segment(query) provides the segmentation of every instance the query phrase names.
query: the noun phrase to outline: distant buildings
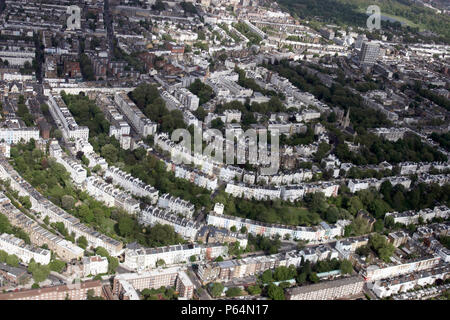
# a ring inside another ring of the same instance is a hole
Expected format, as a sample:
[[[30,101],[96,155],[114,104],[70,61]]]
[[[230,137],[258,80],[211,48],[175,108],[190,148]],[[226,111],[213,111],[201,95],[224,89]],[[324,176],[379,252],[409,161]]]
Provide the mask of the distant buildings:
[[[74,233],[76,239],[83,236],[87,239],[89,246],[96,247],[101,246],[105,248],[111,255],[116,256],[120,254],[122,249],[122,243],[104,235],[82,224],[79,220],[51,202],[43,196],[26,181],[18,175],[18,174],[8,162],[6,159],[0,159],[0,178],[6,180],[10,181],[11,188],[19,192],[19,195],[24,196],[29,196],[32,204],[32,209],[41,213],[43,217],[48,216],[51,222],[62,222],[67,229],[69,233]]]
[[[12,128],[5,127],[7,128],[0,128],[0,141],[4,140],[8,144],[16,144],[22,141],[26,143],[33,139],[37,141],[40,137],[40,130],[36,127],[26,127],[16,128],[10,127]]]
[[[9,199],[4,195],[0,193],[0,213],[5,215],[13,226],[16,226],[24,230],[29,235],[31,243],[37,246],[47,245],[49,249],[53,251],[64,261],[70,261],[74,259],[78,259],[83,256],[84,250],[68,241],[43,228],[35,221],[30,218],[12,205]]]
[[[389,177],[381,179],[370,178],[366,179],[352,179],[348,181],[348,187],[352,193],[359,192],[357,191],[368,189],[372,187],[378,190],[380,189],[381,185],[384,181],[389,181],[393,186],[399,184],[404,185],[405,189],[409,189],[411,184],[411,179],[406,177],[402,177],[392,176],[394,177]]]
[[[78,163],[66,154],[62,150],[57,141],[55,140],[50,142],[49,151],[50,156],[54,157],[58,163],[62,164],[66,170],[70,173],[71,178],[79,187],[86,180],[87,176],[87,171],[82,165]]]
[[[394,128],[376,128],[371,130],[373,133],[389,141],[393,141],[394,142],[400,139],[403,139],[404,135],[409,131],[407,128],[398,128],[392,127]]]
[[[219,228],[209,225],[207,226],[203,226],[199,231],[197,235],[197,241],[201,241],[204,243],[212,244],[215,243],[233,243],[238,242],[240,248],[246,248],[248,243],[247,235],[239,232],[241,231],[231,232],[230,230],[223,228]]]
[[[302,260],[307,260],[313,263],[323,260],[338,258],[338,252],[327,245],[319,245],[314,247],[310,247],[302,251],[292,251],[270,255],[254,256],[236,260],[228,260],[220,262],[215,262],[199,265],[197,273],[203,283],[216,282],[226,282],[245,277],[257,275],[263,273],[265,270],[274,269],[280,266],[284,266],[288,267],[293,264],[296,267],[300,266]]]

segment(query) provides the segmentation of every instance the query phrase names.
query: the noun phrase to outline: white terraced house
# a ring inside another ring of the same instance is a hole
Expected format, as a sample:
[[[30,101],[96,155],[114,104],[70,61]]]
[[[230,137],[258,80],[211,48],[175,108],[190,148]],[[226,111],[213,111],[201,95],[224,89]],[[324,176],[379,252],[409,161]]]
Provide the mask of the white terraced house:
[[[179,234],[187,240],[194,241],[199,230],[200,230],[201,226],[200,224],[196,223],[192,220],[180,217],[167,211],[155,207],[149,206],[142,211],[138,218],[139,223],[146,225],[154,225],[158,223],[163,224],[169,225],[174,227],[175,232]]]
[[[86,191],[98,200],[105,202],[106,206],[112,207],[116,206],[122,208],[130,213],[135,213],[139,211],[139,201],[133,198],[128,194],[116,188],[112,185],[107,183],[99,177],[91,176],[86,179]]]
[[[70,242],[54,234],[40,226],[37,222],[33,220],[17,209],[6,196],[0,193],[0,212],[6,216],[12,225],[19,227],[29,234],[30,240],[34,245],[39,246],[46,244],[48,245],[49,249],[53,251],[65,261],[69,261],[73,259],[77,259],[83,256],[84,250]]]
[[[343,235],[345,226],[351,222],[344,220],[340,220],[334,225],[330,225],[323,222],[318,226],[314,227],[288,226],[289,225],[271,224],[265,223],[253,220],[220,214],[210,212],[207,217],[207,224],[210,225],[221,228],[229,229],[234,225],[238,231],[243,227],[246,227],[249,233],[256,235],[262,235],[268,237],[274,237],[279,234],[283,239],[287,234],[292,239],[308,240],[312,242],[319,242],[324,241]]]
[[[403,185],[406,189],[410,189],[411,181],[408,177],[386,177],[388,178],[378,179],[373,178],[363,179],[355,179],[349,180],[347,185],[352,193],[372,187],[376,188],[378,190],[381,186],[384,181],[389,181],[394,186],[398,184]]]
[[[162,247],[152,248],[136,247],[138,248],[126,248],[124,266],[134,270],[143,270],[156,268],[158,260],[164,260],[166,266],[178,264],[190,263],[190,258],[195,255],[196,261],[213,260],[219,256],[226,256],[228,252],[228,247],[220,244],[206,245],[191,244],[187,245],[175,245]]]
[[[108,260],[106,257],[102,257],[98,255],[90,257],[85,257],[82,259],[83,267],[83,276],[86,277],[90,275],[94,276],[100,274],[104,274],[108,272],[108,267],[109,265]]]
[[[122,244],[121,242],[108,237],[84,225],[76,218],[54,204],[44,197],[17,173],[7,160],[0,158],[0,179],[9,180],[11,188],[19,193],[19,196],[29,196],[32,205],[32,209],[42,214],[43,218],[48,215],[50,222],[62,222],[71,234],[73,231],[77,240],[80,236],[85,236],[90,246],[95,247],[101,246],[105,248],[111,255],[116,256],[121,254],[122,248]]]
[[[427,208],[419,211],[415,211],[411,210],[402,212],[390,212],[386,213],[385,217],[391,217],[394,219],[394,223],[401,223],[406,225],[413,224],[417,224],[420,218],[422,218],[424,222],[428,222],[435,218],[440,218],[447,219],[450,215],[450,209],[444,205],[440,205],[442,206],[437,206],[433,209]]]
[[[64,138],[66,142],[70,142],[78,138],[80,138],[87,141],[89,137],[89,128],[85,126],[79,126],[76,122],[60,95],[55,95],[49,94],[49,110],[58,127],[62,132]]]
[[[0,128],[0,141],[4,140],[8,144],[17,144],[22,140],[27,143],[32,139],[37,141],[40,137],[40,133],[38,127],[27,127],[25,128]]]
[[[158,199],[159,191],[153,187],[145,184],[141,179],[135,178],[130,174],[123,171],[116,167],[109,167],[105,173],[105,178],[111,178],[114,185],[118,185],[130,192],[132,194],[139,197],[146,197],[150,198],[152,204],[156,203]]]
[[[155,135],[157,128],[157,124],[153,122],[145,116],[139,108],[130,99],[125,92],[117,92],[114,96],[114,101],[118,107],[118,108],[126,117],[129,122],[139,135],[143,137],[147,137],[149,135]]]
[[[56,140],[53,140],[49,147],[50,156],[54,157],[58,163],[62,164],[66,170],[70,173],[71,178],[77,185],[81,185],[85,181],[87,177],[87,170],[84,169],[81,164],[80,164],[73,159],[68,156],[64,153],[63,153],[61,148]]]
[[[212,262],[199,265],[197,273],[203,284],[210,282],[227,282],[232,280],[250,276],[258,275],[269,269],[273,269],[280,266],[288,266],[293,265],[297,267],[301,264],[302,260],[317,261],[338,258],[338,252],[334,249],[327,245],[317,245],[319,246],[310,247],[306,250],[300,251],[296,250],[283,253],[279,253],[271,255],[266,255],[254,256],[236,260],[230,260],[219,262]]]
[[[183,200],[179,198],[174,197],[167,193],[161,196],[158,201],[158,207],[160,207],[167,210],[177,214],[180,214],[188,218],[191,218],[195,210],[195,206],[193,204],[188,201]]]
[[[13,235],[4,233],[5,234],[0,235],[0,249],[6,252],[10,255],[16,255],[19,259],[25,263],[29,263],[32,258],[35,262],[43,265],[47,265],[50,261],[51,257],[51,251],[30,245],[27,245],[24,240],[14,237]]]
[[[373,283],[369,283],[368,286],[379,298],[383,298],[411,290],[419,286],[433,285],[438,279],[445,280],[450,272],[450,268],[448,265],[444,265],[437,268],[425,270],[410,274],[406,275],[383,280],[378,280]]]

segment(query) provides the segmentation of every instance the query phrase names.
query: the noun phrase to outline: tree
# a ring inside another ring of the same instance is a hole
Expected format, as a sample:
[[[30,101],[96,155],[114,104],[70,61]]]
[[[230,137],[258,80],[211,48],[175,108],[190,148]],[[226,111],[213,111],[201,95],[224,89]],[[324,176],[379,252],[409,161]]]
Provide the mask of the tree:
[[[108,163],[114,163],[117,161],[118,151],[116,147],[111,144],[105,144],[101,149],[101,154],[105,159]]]
[[[128,236],[132,234],[134,227],[134,222],[132,218],[127,216],[121,216],[118,222],[119,234],[123,236]]]
[[[10,233],[12,229],[11,226],[11,225],[7,217],[4,215],[0,213],[0,234],[5,233]]]
[[[326,214],[326,221],[332,224],[336,223],[338,219],[339,211],[335,206],[331,206],[327,209]]]
[[[341,261],[340,268],[342,274],[351,274],[353,271],[352,263],[348,260],[346,259]]]
[[[84,236],[80,236],[77,240],[77,242],[78,246],[79,246],[84,249],[86,249],[88,245],[88,241],[87,240]]]
[[[224,289],[224,285],[221,283],[213,283],[210,287],[210,291],[212,296],[218,298],[216,297],[220,297],[223,292]]]
[[[305,283],[307,279],[307,275],[309,275],[305,272],[300,273],[297,277],[296,280],[296,282],[299,284],[303,284]]]
[[[68,195],[64,195],[61,199],[61,204],[63,208],[63,209],[67,210],[71,210],[73,207],[75,203],[75,199],[72,196]]]
[[[230,231],[234,232],[238,231],[237,230],[236,226],[233,225],[230,229]]]
[[[195,262],[196,261],[196,257],[197,256],[194,255],[190,256],[190,260],[191,262]]]
[[[116,270],[119,265],[119,263],[118,259],[114,257],[109,256],[107,257],[108,261],[108,273],[112,274],[115,273]]]
[[[101,256],[104,257],[108,257],[109,255],[108,251],[104,248],[99,246],[99,247],[96,248],[95,251],[96,254]]]
[[[247,292],[251,295],[260,295],[262,291],[260,286],[256,285],[252,285],[254,286],[250,286],[247,288]]]
[[[241,233],[244,234],[248,232],[248,229],[244,226],[242,226],[240,230]]]
[[[44,266],[38,263],[37,263],[32,259],[29,264],[28,267],[28,271],[33,274],[32,275],[33,279],[36,283],[39,283],[43,281],[47,278],[50,273],[50,267],[47,265]]]
[[[377,253],[380,258],[381,259],[386,262],[390,262],[390,258],[394,252],[395,248],[392,244],[388,242],[385,236],[377,234],[374,234],[370,237],[369,242],[369,246]]]
[[[10,266],[14,267],[18,267],[20,259],[19,261],[19,258],[15,255],[8,255],[6,259],[6,264],[8,264]]]
[[[271,284],[268,285],[267,289],[267,293],[270,298],[274,300],[285,300],[284,292],[282,288],[271,283]]]
[[[56,271],[54,272],[61,273],[63,271],[66,266],[66,263],[64,261],[58,260],[54,260],[50,262],[49,265],[51,271]]]
[[[319,279],[316,273],[314,272],[313,272],[309,274],[308,277],[309,281],[310,281],[314,283],[320,282],[319,281]]]
[[[348,211],[354,215],[360,210],[364,208],[364,206],[358,196],[353,196],[350,200],[348,206]]]
[[[233,288],[229,288],[226,292],[226,296],[229,297],[233,297],[238,296],[242,294],[242,290],[240,288],[236,287],[231,287]]]
[[[261,274],[261,279],[263,283],[268,283],[273,281],[272,276],[272,272],[269,268],[268,270],[264,271],[262,275]]]
[[[166,263],[163,259],[158,259],[156,263],[156,267],[162,266],[167,264]]]
[[[292,276],[288,267],[283,266],[277,267],[274,272],[273,275],[274,280],[278,281],[282,281],[291,279],[296,276],[294,275]]]
[[[2,250],[0,250],[0,262],[6,262],[7,256],[8,258],[8,253]]]

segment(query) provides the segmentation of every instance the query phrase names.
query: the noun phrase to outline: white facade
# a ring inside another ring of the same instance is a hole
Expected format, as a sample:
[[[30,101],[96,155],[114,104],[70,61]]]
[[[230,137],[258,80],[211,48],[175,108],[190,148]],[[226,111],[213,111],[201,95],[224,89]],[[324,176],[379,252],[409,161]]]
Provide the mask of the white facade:
[[[105,173],[105,178],[111,178],[113,184],[118,185],[130,192],[132,194],[139,197],[147,197],[151,199],[152,204],[157,203],[159,191],[153,187],[144,183],[144,182],[137,178],[135,178],[130,174],[123,171],[118,168],[114,167],[109,167]]]
[[[220,256],[226,256],[228,251],[228,247],[221,245],[172,245],[172,246],[152,248],[125,249],[125,258],[124,265],[128,268],[135,270],[156,269],[158,260],[164,260],[166,266],[189,263],[192,256],[195,256],[196,261],[212,260]]]
[[[100,274],[104,274],[108,272],[108,260],[106,257],[102,257],[98,255],[90,257],[84,257],[82,261],[83,263],[83,276],[86,277],[90,275],[94,276]]]
[[[29,263],[32,258],[35,262],[43,265],[47,265],[50,261],[51,257],[50,251],[48,250],[25,244],[24,240],[14,237],[13,235],[4,233],[5,234],[0,235],[0,249],[6,252],[10,255],[15,255],[21,260],[25,263]]]
[[[56,123],[58,127],[62,132],[64,139],[68,142],[75,139],[79,138],[87,141],[89,137],[89,131],[88,127],[78,125],[61,97],[62,96],[57,95],[53,95],[49,94],[49,110]]]
[[[148,119],[141,111],[131,100],[124,92],[117,92],[114,97],[114,100],[117,105],[119,109],[127,118],[133,127],[141,136],[145,137],[149,135],[153,135],[156,131],[157,127],[157,124]]]

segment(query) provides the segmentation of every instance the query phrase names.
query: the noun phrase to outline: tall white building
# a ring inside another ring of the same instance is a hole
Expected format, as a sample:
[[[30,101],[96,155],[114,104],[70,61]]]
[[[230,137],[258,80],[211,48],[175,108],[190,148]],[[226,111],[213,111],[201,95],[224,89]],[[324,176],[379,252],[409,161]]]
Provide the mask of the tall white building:
[[[144,137],[155,134],[157,128],[157,124],[153,122],[145,116],[137,106],[131,100],[124,92],[117,92],[114,97],[114,100],[117,105],[119,109],[126,117],[138,134]]]
[[[49,94],[49,110],[56,123],[58,127],[62,132],[63,138],[67,141],[73,141],[79,138],[87,141],[89,137],[89,128],[85,126],[79,126],[76,122],[60,95],[55,95]]]

